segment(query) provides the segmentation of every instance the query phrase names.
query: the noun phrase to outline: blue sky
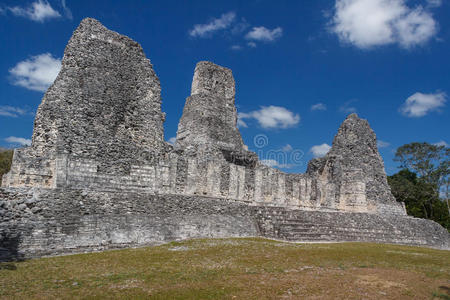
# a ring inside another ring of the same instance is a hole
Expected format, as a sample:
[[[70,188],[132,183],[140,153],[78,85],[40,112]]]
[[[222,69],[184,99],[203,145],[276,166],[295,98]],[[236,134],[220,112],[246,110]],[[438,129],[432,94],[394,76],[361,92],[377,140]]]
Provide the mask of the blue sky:
[[[236,82],[236,103],[240,117],[240,130],[247,145],[269,163],[289,172],[303,172],[310,158],[325,153],[340,125],[348,113],[355,112],[369,121],[380,141],[380,149],[389,175],[397,171],[392,159],[396,148],[409,142],[450,143],[448,101],[450,90],[450,2],[443,0],[334,0],[292,1],[137,1],[31,0],[27,1],[0,1],[0,147],[15,147],[28,143],[32,134],[34,114],[46,89],[57,74],[66,43],[81,20],[86,17],[96,18],[110,29],[126,35],[140,43],[161,81],[163,110],[167,115],[165,126],[166,140],[174,137],[186,98],[189,94],[195,64],[201,60],[208,60],[232,69]],[[280,150],[288,154],[284,157],[270,155]],[[263,147],[255,146],[255,139],[263,138]]]

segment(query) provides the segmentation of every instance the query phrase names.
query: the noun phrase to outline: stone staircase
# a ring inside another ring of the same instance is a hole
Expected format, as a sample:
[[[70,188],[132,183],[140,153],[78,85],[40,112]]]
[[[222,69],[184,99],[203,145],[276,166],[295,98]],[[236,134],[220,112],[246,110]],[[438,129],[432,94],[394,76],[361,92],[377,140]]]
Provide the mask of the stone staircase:
[[[262,236],[291,241],[318,242],[369,242],[392,243],[415,245],[435,245],[439,248],[448,248],[448,232],[436,223],[412,217],[395,215],[385,215],[381,216],[376,214],[310,211],[290,210],[274,207],[258,207],[257,211],[258,225]]]

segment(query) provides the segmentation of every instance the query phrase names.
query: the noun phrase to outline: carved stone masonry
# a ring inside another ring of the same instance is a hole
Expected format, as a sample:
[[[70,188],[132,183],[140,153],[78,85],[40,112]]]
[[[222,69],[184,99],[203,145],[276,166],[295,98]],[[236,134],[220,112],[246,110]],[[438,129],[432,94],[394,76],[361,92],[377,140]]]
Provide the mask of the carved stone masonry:
[[[0,195],[0,257],[30,257],[51,254],[139,245],[176,239],[197,237],[262,236],[291,240],[368,241],[423,245],[445,248],[450,246],[449,233],[435,222],[407,217],[404,206],[394,199],[388,186],[382,159],[378,152],[375,134],[366,121],[351,113],[344,121],[334,139],[332,148],[325,157],[310,161],[306,174],[288,174],[262,164],[254,153],[247,150],[236,124],[235,83],[231,70],[205,61],[199,62],[195,69],[190,96],[186,100],[174,147],[164,141],[163,123],[165,116],[161,109],[160,82],[139,44],[127,37],[107,29],[96,20],[87,17],[76,29],[65,50],[60,73],[44,96],[37,112],[31,147],[15,150],[10,172],[4,175]]]

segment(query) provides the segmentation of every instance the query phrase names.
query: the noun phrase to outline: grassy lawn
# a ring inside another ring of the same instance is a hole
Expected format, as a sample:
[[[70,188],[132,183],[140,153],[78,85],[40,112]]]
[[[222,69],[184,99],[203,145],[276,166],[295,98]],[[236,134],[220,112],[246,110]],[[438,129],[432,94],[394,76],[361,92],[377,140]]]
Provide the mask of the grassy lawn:
[[[0,299],[26,299],[77,298],[100,299],[108,298],[133,299],[327,299],[450,299],[450,252],[416,247],[362,243],[310,244],[296,244],[254,238],[248,239],[208,239],[174,242],[160,246],[38,259],[14,263],[0,263]]]

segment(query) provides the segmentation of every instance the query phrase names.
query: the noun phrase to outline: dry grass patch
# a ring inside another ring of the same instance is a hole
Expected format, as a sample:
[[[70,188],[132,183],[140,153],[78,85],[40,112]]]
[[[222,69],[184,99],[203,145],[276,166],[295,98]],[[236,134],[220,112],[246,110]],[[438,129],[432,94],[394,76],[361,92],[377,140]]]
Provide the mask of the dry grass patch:
[[[99,299],[118,298],[149,299],[330,299],[336,298],[355,299],[426,299],[437,298],[448,299],[448,289],[450,285],[450,252],[416,247],[362,243],[316,244],[297,244],[261,239],[204,239],[170,243],[160,246],[38,259],[15,263],[0,263],[0,298],[46,299],[67,298]]]

